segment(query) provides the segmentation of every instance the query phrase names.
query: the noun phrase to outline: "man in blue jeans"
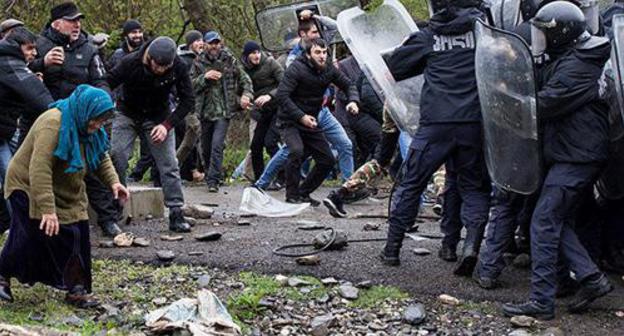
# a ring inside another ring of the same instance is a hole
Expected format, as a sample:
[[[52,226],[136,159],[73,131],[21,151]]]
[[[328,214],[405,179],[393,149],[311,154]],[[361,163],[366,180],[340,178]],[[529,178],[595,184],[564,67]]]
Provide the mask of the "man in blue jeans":
[[[317,127],[324,133],[327,140],[338,153],[338,165],[340,169],[343,181],[348,180],[353,173],[354,168],[352,143],[343,127],[327,107],[323,107],[319,113],[317,121],[318,123]],[[266,166],[264,172],[254,185],[263,190],[267,188],[278,173],[285,165],[287,161],[289,153],[287,146],[283,146],[271,159]],[[304,50],[302,46],[303,41],[308,41],[320,37],[319,29],[313,20],[307,19],[301,21],[298,30],[298,34],[301,40],[299,44],[290,52],[286,65],[289,66],[296,58],[302,54]],[[324,26],[331,28],[332,20],[325,17],[316,17],[315,14],[314,18],[320,20]],[[326,40],[331,41],[336,30],[334,22],[333,30],[329,29],[331,36]],[[311,15],[307,14],[302,13],[302,15]],[[326,38],[328,34],[326,29]]]

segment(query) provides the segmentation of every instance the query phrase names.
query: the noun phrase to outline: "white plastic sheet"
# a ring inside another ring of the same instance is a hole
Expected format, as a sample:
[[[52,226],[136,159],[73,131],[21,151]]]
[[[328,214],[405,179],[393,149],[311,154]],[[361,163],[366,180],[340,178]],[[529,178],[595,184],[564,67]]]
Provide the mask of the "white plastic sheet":
[[[221,335],[225,336],[234,335],[241,335],[241,330],[235,323],[225,307],[214,293],[205,289],[197,292],[196,299],[184,298],[172,303],[168,306],[154,311],[146,315],[145,320],[146,325],[153,333],[167,333],[175,331],[187,331],[194,336],[210,336]]]
[[[297,216],[310,206],[310,203],[296,204],[291,204],[280,201],[261,191],[255,188],[246,188],[243,192],[240,208],[241,211],[259,216],[268,217],[288,217]]]

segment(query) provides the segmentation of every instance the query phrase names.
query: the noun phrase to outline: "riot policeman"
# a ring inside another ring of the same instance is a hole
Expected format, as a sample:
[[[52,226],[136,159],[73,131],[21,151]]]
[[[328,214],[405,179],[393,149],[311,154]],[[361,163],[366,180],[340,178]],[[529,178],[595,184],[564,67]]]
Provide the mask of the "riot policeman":
[[[521,304],[505,304],[502,309],[507,316],[527,315],[542,319],[554,319],[554,302],[557,285],[557,265],[560,255],[568,269],[574,273],[582,288],[568,308],[570,312],[582,312],[593,301],[611,291],[613,287],[590,258],[585,248],[581,245],[572,226],[579,202],[595,181],[608,154],[608,106],[599,95],[599,83],[604,65],[609,58],[611,48],[608,39],[590,35],[584,14],[575,4],[563,1],[554,1],[542,7],[531,21],[532,27],[532,49],[536,58],[548,53],[550,61],[540,71],[539,90],[537,95],[540,121],[543,134],[542,146],[545,176],[531,223],[531,244],[532,266],[531,292],[529,301]]]
[[[434,14],[428,27],[411,35],[405,42],[385,59],[392,74],[397,82],[424,73],[424,80],[420,104],[420,125],[413,138],[408,156],[403,164],[401,181],[393,194],[389,219],[389,228],[386,245],[380,256],[384,264],[399,265],[399,253],[405,233],[410,227],[418,212],[418,201],[433,173],[445,162],[451,162],[457,175],[458,189],[463,201],[461,218],[467,232],[462,255],[454,272],[458,275],[470,276],[475,265],[488,215],[490,184],[483,158],[481,115],[474,68],[474,42],[473,25],[476,20],[486,16],[479,8],[483,2],[479,0],[437,0],[430,3]]]

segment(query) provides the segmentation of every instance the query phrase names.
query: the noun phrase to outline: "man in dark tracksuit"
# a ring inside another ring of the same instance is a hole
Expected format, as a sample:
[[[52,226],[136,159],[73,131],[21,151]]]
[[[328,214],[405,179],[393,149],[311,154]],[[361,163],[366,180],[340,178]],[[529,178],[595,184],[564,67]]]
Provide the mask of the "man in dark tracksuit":
[[[321,203],[311,198],[310,194],[320,186],[334,165],[334,159],[328,143],[322,131],[317,128],[317,118],[323,102],[323,94],[330,84],[334,84],[347,93],[349,102],[347,109],[357,114],[358,95],[356,87],[339,71],[332,64],[327,62],[327,43],[319,37],[309,41],[306,46],[305,54],[298,56],[286,71],[276,93],[277,101],[280,107],[278,111],[278,126],[281,130],[283,140],[289,148],[288,160],[286,166],[286,201],[292,203],[310,203],[315,207]],[[311,154],[315,161],[315,165],[300,186],[300,169],[303,161]]]
[[[11,32],[4,40],[0,41],[0,108],[2,112],[0,116],[0,187],[4,186],[4,179],[10,160],[14,154],[10,144],[16,129],[18,117],[23,116],[28,119],[33,119],[48,109],[48,105],[53,102],[52,98],[47,89],[39,79],[27,67],[27,62],[31,62],[36,54],[36,36],[25,28],[22,26],[13,28]],[[10,227],[10,215],[6,201],[3,196],[0,200],[0,236]],[[0,197],[4,192],[0,191]]]
[[[80,20],[85,16],[77,10],[75,3],[67,2],[52,8],[50,21],[37,41],[37,58],[29,66],[34,73],[43,73],[44,83],[50,92],[54,100],[67,98],[79,84],[88,84],[109,91],[109,87],[104,78],[105,74],[104,64],[100,58],[97,48],[89,42],[86,33],[82,32]],[[118,220],[113,198],[109,189],[105,186],[92,174],[88,173],[85,178],[90,206],[97,212],[97,220],[105,235],[114,236],[122,232],[116,224]],[[34,120],[20,118],[19,125],[20,139],[18,143],[22,142]]]
[[[455,270],[455,274],[466,276],[471,274],[475,264],[488,215],[490,184],[484,160],[480,106],[475,75],[473,26],[476,19],[485,17],[478,8],[480,1],[450,1],[433,15],[427,28],[415,33],[386,59],[390,70],[397,81],[412,77],[424,72],[424,83],[422,91],[420,127],[412,140],[409,153],[402,167],[402,178],[392,197],[387,242],[381,256],[383,262],[390,265],[400,265],[399,254],[405,233],[412,225],[419,211],[419,200],[433,174],[446,162],[450,162],[457,175],[458,190],[462,198],[461,220],[467,230],[462,257]]]
[[[542,31],[546,42],[545,51],[550,57],[551,62],[540,71],[540,88],[538,94],[539,115],[543,132],[543,148],[545,168],[545,178],[531,222],[531,245],[532,267],[531,292],[529,301],[521,304],[507,304],[502,307],[507,316],[527,315],[542,319],[554,319],[554,302],[557,288],[559,256],[581,285],[577,298],[568,307],[569,312],[582,312],[594,300],[612,290],[612,286],[591,259],[579,240],[573,228],[579,204],[593,185],[608,154],[608,105],[600,96],[600,81],[604,66],[610,55],[610,45],[607,38],[592,37],[586,30],[587,25],[582,11],[570,2],[555,1],[541,8],[531,22],[535,29]],[[539,50],[534,41],[533,50]]]

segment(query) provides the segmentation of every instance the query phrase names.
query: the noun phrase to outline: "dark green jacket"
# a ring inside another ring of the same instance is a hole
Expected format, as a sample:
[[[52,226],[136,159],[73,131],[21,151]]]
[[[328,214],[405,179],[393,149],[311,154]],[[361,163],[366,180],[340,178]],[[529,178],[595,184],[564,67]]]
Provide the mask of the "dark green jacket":
[[[243,94],[253,100],[253,90],[252,81],[245,71],[241,63],[225,48],[217,57],[213,58],[206,53],[202,53],[193,64],[191,71],[191,76],[193,84],[193,88],[196,98],[195,110],[200,118],[208,120],[229,119],[240,110],[240,99]],[[216,70],[224,73],[219,81],[213,81],[205,79],[204,74],[211,70]]]
[[[284,70],[283,69],[274,58],[264,53],[262,53],[260,64],[254,65],[248,63],[246,59],[240,59],[244,66],[245,70],[251,79],[253,84],[254,94],[254,99],[267,94],[273,98],[269,103],[264,105],[261,112],[268,111],[274,111],[277,106],[275,96],[277,89],[283,77]]]

